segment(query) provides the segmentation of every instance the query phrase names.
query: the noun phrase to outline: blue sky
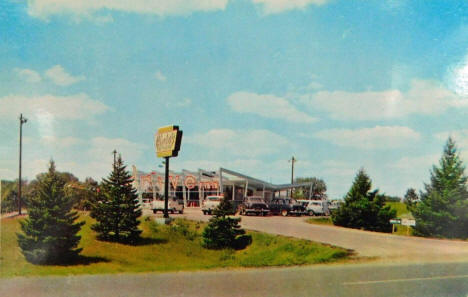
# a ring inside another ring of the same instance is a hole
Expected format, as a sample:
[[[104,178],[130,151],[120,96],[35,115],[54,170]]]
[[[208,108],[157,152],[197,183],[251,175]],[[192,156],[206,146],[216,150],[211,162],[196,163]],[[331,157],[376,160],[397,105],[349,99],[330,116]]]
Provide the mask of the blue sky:
[[[329,197],[338,198],[346,193],[358,168],[365,167],[379,190],[391,195],[403,195],[408,187],[422,188],[429,179],[429,170],[440,156],[447,135],[455,137],[464,158],[468,157],[468,134],[466,113],[468,109],[468,1],[433,1],[269,0],[179,0],[175,1],[45,0],[15,1],[0,1],[0,175],[4,180],[17,177],[18,139],[18,116],[21,111],[30,120],[24,127],[24,172],[28,179],[45,170],[48,159],[55,158],[59,170],[69,171],[82,178],[89,176],[100,178],[110,171],[113,148],[120,150],[126,163],[147,171],[161,164],[154,154],[153,135],[157,128],[169,124],[178,124],[184,132],[181,154],[170,163],[174,169],[216,169],[221,166],[276,183],[286,183],[290,178],[290,164],[287,160],[293,155],[297,158],[296,176],[321,176],[327,183]]]

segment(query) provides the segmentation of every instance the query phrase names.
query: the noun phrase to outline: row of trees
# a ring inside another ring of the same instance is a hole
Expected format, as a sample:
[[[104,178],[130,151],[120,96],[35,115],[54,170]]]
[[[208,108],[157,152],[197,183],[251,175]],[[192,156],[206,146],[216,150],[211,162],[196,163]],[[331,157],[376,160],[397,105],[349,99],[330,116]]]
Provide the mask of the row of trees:
[[[82,183],[77,177],[70,173],[55,171],[55,173],[64,183],[64,195],[73,200],[73,207],[78,210],[90,210],[92,205],[96,201],[99,183],[89,176]],[[18,180],[13,181],[2,181],[2,194],[1,199],[2,213],[14,212],[18,210]],[[22,181],[22,206],[28,207],[31,199],[35,196],[37,196],[37,191],[40,184],[40,179],[48,173],[42,173],[37,175],[35,179],[31,181]]]
[[[97,222],[90,227],[98,233],[98,239],[128,243],[137,243],[141,232],[138,228],[141,211],[138,207],[136,191],[132,186],[132,179],[119,156],[108,179],[104,179],[99,187],[94,183],[90,183],[94,188],[88,199],[84,200],[74,198],[74,194],[82,194],[88,192],[88,188],[70,186],[70,182],[60,173],[56,171],[55,164],[52,160],[48,172],[37,176],[36,182],[28,202],[28,217],[20,222],[22,233],[18,233],[18,243],[26,259],[31,262],[39,264],[68,263],[77,257],[81,250],[78,246],[81,237],[77,235],[84,223],[76,221],[79,217],[77,211],[72,209],[74,205],[82,206],[91,208],[91,215]],[[85,205],[79,202],[86,201]]]
[[[86,201],[86,206],[91,209],[90,215],[97,221],[90,228],[97,232],[97,238],[101,240],[133,244],[139,242],[141,231],[138,227],[140,223],[139,218],[142,212],[138,204],[138,197],[135,189],[132,185],[132,178],[119,155],[113,166],[113,170],[107,179],[103,179],[98,188],[97,183],[92,183],[93,189],[92,199],[75,199],[73,195],[77,193],[87,192],[90,188],[76,187],[71,186],[69,176],[56,171],[55,163],[51,161],[48,172],[38,175],[28,202],[28,217],[20,222],[22,232],[17,235],[20,248],[25,257],[29,262],[37,264],[48,264],[69,263],[76,259],[81,250],[78,246],[81,238],[78,233],[85,222],[80,222],[78,212],[72,209],[74,205],[80,206],[82,201]],[[240,249],[245,247],[251,243],[252,239],[239,225],[240,219],[230,217],[232,206],[228,200],[223,199],[203,233],[203,246],[210,249],[218,249],[229,248]]]
[[[431,171],[430,183],[426,184],[424,190],[418,195],[415,189],[411,188],[407,190],[404,201],[417,222],[414,228],[414,234],[421,236],[433,237],[460,238],[464,239],[468,238],[468,197],[467,178],[464,172],[465,168],[457,150],[455,142],[450,137],[446,144],[438,166],[434,165]],[[355,178],[351,188],[344,198],[344,203],[337,211],[332,214],[332,219],[335,225],[374,231],[390,232],[392,228],[389,221],[396,217],[396,211],[385,205],[386,198],[376,190],[372,190],[371,178],[365,173],[364,169],[360,169]]]

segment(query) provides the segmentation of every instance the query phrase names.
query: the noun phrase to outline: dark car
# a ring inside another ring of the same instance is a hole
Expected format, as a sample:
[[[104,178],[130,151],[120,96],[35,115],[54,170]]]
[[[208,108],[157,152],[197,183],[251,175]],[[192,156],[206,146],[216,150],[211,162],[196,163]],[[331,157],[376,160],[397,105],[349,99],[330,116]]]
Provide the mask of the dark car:
[[[240,214],[243,215],[255,214],[256,215],[268,215],[269,213],[269,209],[263,198],[259,196],[251,196],[249,197],[245,197],[241,205],[240,206]]]
[[[290,214],[298,215],[299,216],[305,213],[305,207],[294,199],[290,198],[273,198],[269,204],[269,207],[271,214],[275,214],[284,216],[288,216]]]

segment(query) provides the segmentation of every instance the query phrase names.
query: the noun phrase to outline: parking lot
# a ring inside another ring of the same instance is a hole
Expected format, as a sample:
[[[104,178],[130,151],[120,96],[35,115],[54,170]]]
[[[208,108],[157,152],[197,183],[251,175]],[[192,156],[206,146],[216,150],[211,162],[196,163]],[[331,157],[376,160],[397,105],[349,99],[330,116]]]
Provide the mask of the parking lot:
[[[304,216],[300,217],[292,216],[285,217],[279,216],[241,216],[242,219],[241,224],[243,228],[275,234],[300,238],[333,245],[353,250],[355,251],[357,256],[370,257],[378,257],[378,261],[417,261],[427,262],[440,261],[468,261],[468,242],[464,241],[431,239],[415,237],[410,237],[358,230],[332,226],[308,224],[304,221],[309,217]],[[200,208],[186,208],[183,214],[175,214],[170,216],[175,218],[180,217],[184,217],[188,219],[202,221],[208,221],[211,216],[203,214]],[[145,214],[153,215],[150,210],[145,210]]]

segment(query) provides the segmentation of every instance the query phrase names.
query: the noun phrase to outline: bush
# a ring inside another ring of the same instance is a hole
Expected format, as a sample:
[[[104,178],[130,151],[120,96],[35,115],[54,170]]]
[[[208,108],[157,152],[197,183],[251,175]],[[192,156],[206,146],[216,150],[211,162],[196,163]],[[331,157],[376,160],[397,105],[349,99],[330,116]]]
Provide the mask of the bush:
[[[372,186],[370,178],[363,169],[360,169],[350,190],[345,197],[344,202],[336,211],[332,213],[332,219],[334,224],[340,226],[358,229],[362,229],[372,231],[387,232],[391,232],[392,226],[388,220],[392,219],[396,217],[396,210],[392,210],[390,206],[385,206],[385,197],[378,194],[378,190],[370,191]]]
[[[241,219],[228,217],[228,216],[232,211],[232,205],[225,197],[223,199],[216,209],[213,211],[214,215],[210,220],[209,223],[203,232],[203,240],[202,244],[205,248],[212,249],[221,249],[226,248],[241,249],[246,247],[252,242],[252,238],[248,235],[245,235],[245,230],[241,229],[239,224]]]

